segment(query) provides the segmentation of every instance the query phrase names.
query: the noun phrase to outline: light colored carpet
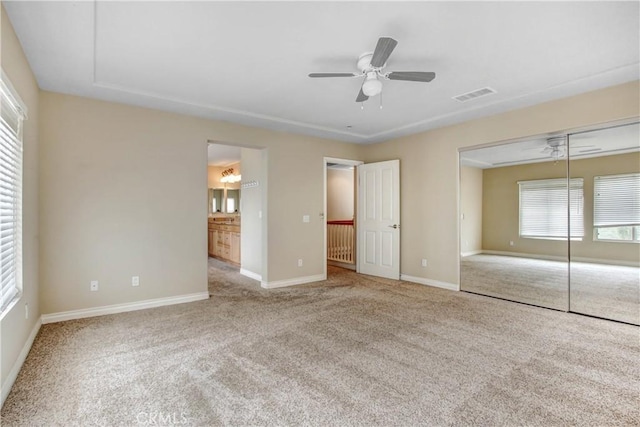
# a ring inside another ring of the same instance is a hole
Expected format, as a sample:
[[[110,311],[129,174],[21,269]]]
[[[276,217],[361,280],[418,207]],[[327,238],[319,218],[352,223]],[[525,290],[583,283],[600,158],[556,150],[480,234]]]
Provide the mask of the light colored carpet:
[[[640,424],[640,336],[638,327],[479,296],[358,275],[348,270],[332,268],[330,281],[284,289],[262,290],[256,282],[239,275],[236,269],[210,259],[210,300],[161,308],[46,325],[42,329],[2,410],[2,426],[29,425],[215,425],[409,426],[504,425],[551,426],[556,425],[631,426]]]
[[[570,301],[570,311],[636,324],[640,324],[640,268],[633,267],[577,262],[570,263],[557,261],[486,254],[481,254],[461,258],[461,289],[468,291],[561,310],[567,310],[567,302]],[[570,289],[568,286],[570,276]]]

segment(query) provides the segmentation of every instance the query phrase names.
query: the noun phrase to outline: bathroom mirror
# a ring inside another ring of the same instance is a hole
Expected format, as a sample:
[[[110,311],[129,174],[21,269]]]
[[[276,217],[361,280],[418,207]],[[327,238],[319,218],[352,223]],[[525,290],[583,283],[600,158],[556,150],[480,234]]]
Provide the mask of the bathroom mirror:
[[[240,209],[240,189],[227,189],[226,194],[226,213],[239,213]]]
[[[218,213],[240,213],[240,189],[216,188],[211,188],[208,190],[209,196],[209,214]]]
[[[224,188],[219,188],[215,189],[209,189],[210,197],[210,212],[214,213],[217,212],[223,212],[224,208]]]

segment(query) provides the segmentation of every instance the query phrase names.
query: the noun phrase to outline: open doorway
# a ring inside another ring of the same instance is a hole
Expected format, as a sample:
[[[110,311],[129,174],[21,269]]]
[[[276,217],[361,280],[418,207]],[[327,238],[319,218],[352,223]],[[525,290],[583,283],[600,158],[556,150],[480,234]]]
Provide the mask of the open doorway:
[[[263,252],[262,248],[264,196],[266,150],[236,146],[209,140],[208,152],[208,257],[218,265],[221,261],[232,268],[238,268],[241,274],[260,281],[262,277]]]
[[[357,270],[356,206],[357,190],[357,166],[363,162],[341,159],[325,158],[325,211],[326,215],[325,242],[326,265],[336,266],[353,270]]]

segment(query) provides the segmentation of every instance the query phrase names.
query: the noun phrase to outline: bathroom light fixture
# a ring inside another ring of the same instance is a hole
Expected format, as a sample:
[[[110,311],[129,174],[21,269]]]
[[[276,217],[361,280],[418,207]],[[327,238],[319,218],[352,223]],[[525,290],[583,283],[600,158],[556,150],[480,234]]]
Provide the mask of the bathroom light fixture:
[[[241,176],[240,174],[236,175],[234,173],[234,168],[230,168],[225,170],[222,172],[222,177],[219,182],[226,183],[233,183],[241,181]]]

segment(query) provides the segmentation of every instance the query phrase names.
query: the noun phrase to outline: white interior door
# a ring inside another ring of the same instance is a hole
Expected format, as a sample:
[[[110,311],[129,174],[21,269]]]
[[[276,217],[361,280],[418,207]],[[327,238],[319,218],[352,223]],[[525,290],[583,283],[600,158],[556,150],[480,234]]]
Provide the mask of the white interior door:
[[[359,273],[399,280],[400,274],[400,201],[399,160],[391,160],[382,162],[360,165],[358,169],[359,188],[358,195],[358,221],[357,225],[358,235],[358,241]]]

